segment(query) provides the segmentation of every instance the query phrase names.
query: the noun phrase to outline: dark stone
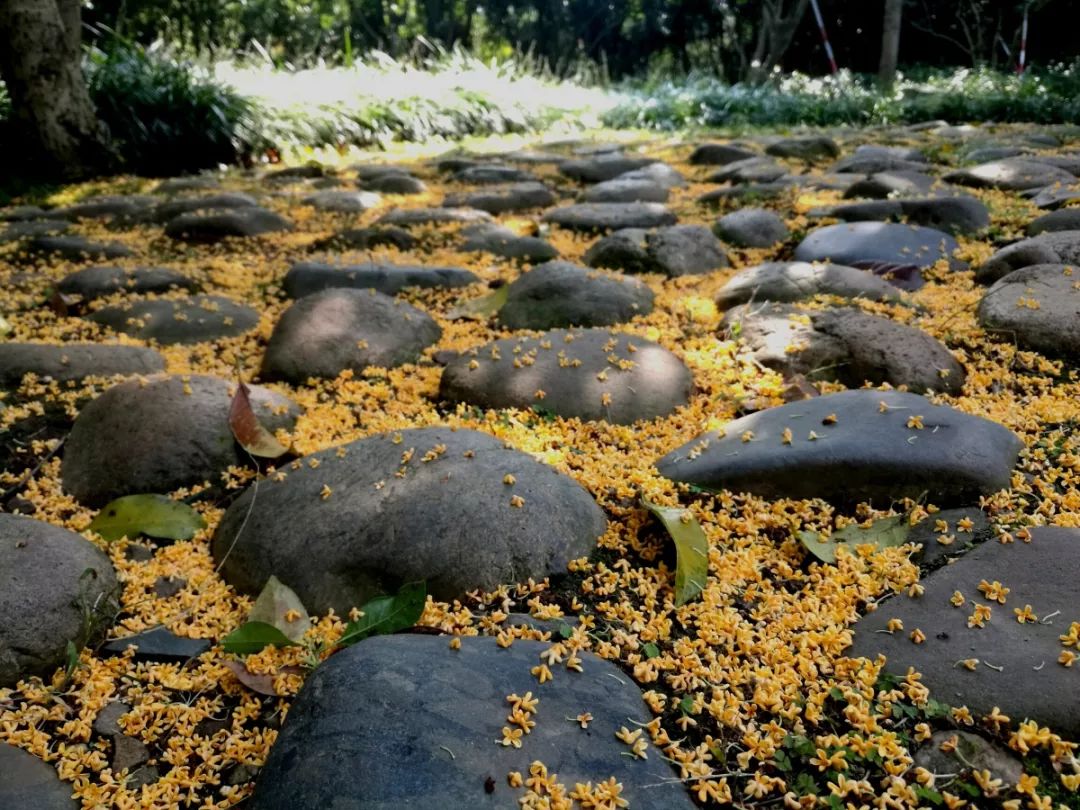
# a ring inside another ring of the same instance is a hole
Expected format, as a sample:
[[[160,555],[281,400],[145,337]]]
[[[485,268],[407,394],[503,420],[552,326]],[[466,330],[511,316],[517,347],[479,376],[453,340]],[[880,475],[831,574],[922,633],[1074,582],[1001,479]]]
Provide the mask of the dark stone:
[[[50,210],[44,215],[50,219],[62,219],[71,222],[86,219],[110,219],[115,217],[136,215],[150,207],[155,202],[154,198],[146,195],[105,195],[87,199],[72,205]]]
[[[674,168],[666,164],[658,162],[620,175],[614,179],[623,180],[649,181],[666,188],[686,187],[687,183],[684,177]]]
[[[458,599],[471,590],[564,572],[569,561],[590,554],[606,525],[604,515],[587,492],[572,479],[485,434],[469,430],[432,427],[375,435],[335,448],[312,455],[280,481],[268,478],[259,484],[259,509],[249,509],[256,490],[250,487],[226,511],[213,538],[212,551],[226,580],[244,593],[257,593],[272,574],[290,586],[313,613],[336,609],[340,615],[378,595],[396,590],[404,582],[423,580],[435,599]],[[525,499],[515,508],[514,497]]]
[[[511,329],[532,329],[539,330],[577,326],[607,326],[631,320],[634,316],[647,314],[652,311],[654,294],[648,286],[635,279],[617,277],[562,261],[551,261],[536,267],[518,277],[510,286],[507,301],[497,314],[501,325]]]
[[[174,663],[183,664],[209,650],[212,645],[208,639],[195,639],[181,637],[160,626],[141,633],[108,641],[101,647],[101,653],[106,656],[121,655],[130,647],[134,646],[133,662]]]
[[[4,742],[0,742],[0,807],[16,810],[77,810],[82,806],[73,796],[73,786],[61,780],[53,767],[22,749]]]
[[[648,254],[661,272],[671,277],[704,273],[729,266],[729,261],[723,246],[705,225],[677,225],[656,230],[646,235]]]
[[[865,298],[870,300],[895,302],[901,300],[901,294],[895,286],[864,270],[841,265],[800,262],[774,262],[752,267],[738,273],[719,292],[716,302],[721,310],[752,301],[792,302],[807,299],[819,294],[840,296],[846,298]]]
[[[125,549],[124,553],[126,559],[136,562],[146,562],[154,558],[154,549],[147,545],[140,543],[129,542]]]
[[[941,510],[932,514],[911,528],[907,537],[907,542],[922,548],[918,556],[923,567],[934,568],[954,557],[959,556],[971,550],[977,542],[983,542],[989,538],[990,525],[985,513],[977,507]],[[971,521],[973,525],[969,531],[960,530],[957,522],[965,518]],[[944,522],[946,528],[942,531],[937,528],[940,522]],[[939,538],[943,538],[945,543],[939,542]]]
[[[856,147],[853,154],[861,158],[868,158],[872,157],[887,158],[923,163],[927,163],[927,158],[919,149],[912,147],[895,146],[872,144],[863,144]]]
[[[1015,242],[997,251],[984,263],[975,269],[975,281],[986,284],[995,282],[1016,270],[1034,265],[1047,264],[1074,264],[1080,261],[1080,229],[1071,231],[1049,231],[1030,238]]]
[[[886,656],[886,671],[903,676],[911,666],[920,673],[932,696],[950,706],[965,706],[978,715],[989,714],[995,706],[1018,721],[1025,718],[1050,727],[1070,740],[1080,734],[1080,705],[1076,700],[1076,673],[1057,662],[1063,648],[1059,637],[1069,628],[1069,606],[1077,605],[1080,589],[1075,573],[1080,567],[1080,534],[1074,529],[1054,527],[1030,528],[1031,542],[986,542],[923,580],[925,591],[915,599],[901,594],[878,605],[877,610],[857,621],[850,657]],[[1004,606],[987,598],[978,590],[982,581],[999,581],[1009,589]],[[1013,612],[1029,604],[1039,620],[1060,610],[1066,614],[1057,622],[1019,622]],[[975,604],[988,604],[993,611],[983,627],[967,626]],[[881,632],[891,617],[902,619],[904,630],[893,634]],[[912,643],[908,634],[919,628],[927,638],[920,644]],[[971,657],[980,661],[973,672],[956,663]],[[966,602],[958,608],[949,603],[955,590],[962,594]]]
[[[656,467],[669,479],[714,490],[725,489],[772,498],[818,498],[844,505],[867,500],[888,504],[905,497],[926,499],[940,506],[964,505],[1009,486],[1012,468],[1023,445],[1020,439],[1002,425],[946,407],[936,406],[919,395],[891,391],[853,390],[790,403],[734,420],[726,425],[722,433],[705,433],[659,460]],[[906,427],[910,416],[923,415],[923,430]],[[794,434],[791,446],[782,443],[782,433],[788,427]],[[752,441],[741,440],[746,430],[754,432]],[[822,423],[831,414],[836,414],[835,424]],[[813,431],[821,438],[810,441],[809,432]]]
[[[882,266],[909,266],[921,269],[930,267],[942,259],[948,259],[951,269],[962,269],[966,266],[952,256],[959,246],[953,237],[935,229],[894,223],[862,222],[821,227],[811,232],[794,251],[794,259],[798,261],[825,261],[873,270]]]
[[[660,273],[660,269],[648,251],[648,230],[633,228],[619,230],[598,240],[591,245],[584,255],[583,260],[589,267],[600,267],[620,270],[629,273]]]
[[[481,185],[494,185],[508,183],[534,183],[538,180],[532,173],[512,166],[493,164],[484,164],[465,168],[455,173],[452,179],[457,182]]]
[[[875,385],[887,384],[920,393],[933,391],[955,395],[961,392],[966,373],[945,346],[921,330],[852,308],[835,308],[811,311],[800,310],[788,304],[776,303],[763,305],[751,304],[731,309],[725,315],[724,324],[730,328],[739,327],[738,334],[747,345],[758,363],[791,376],[800,375],[808,379],[837,381],[854,388],[869,382]]]
[[[540,263],[554,259],[559,255],[557,249],[541,238],[530,236],[520,236],[512,230],[501,226],[489,224],[466,226],[460,234],[465,238],[458,249],[463,252],[480,251],[502,257],[529,263]]]
[[[178,300],[157,299],[151,300],[141,299],[101,309],[87,315],[88,319],[122,333],[145,340],[154,340],[163,345],[196,343],[243,334],[256,326],[260,317],[253,308],[222,296],[197,295]]]
[[[789,231],[783,219],[773,211],[765,209],[743,208],[719,219],[714,226],[714,231],[721,239],[741,247],[770,247],[788,237]]]
[[[463,402],[491,409],[536,407],[560,416],[625,424],[666,415],[687,402],[693,382],[690,372],[675,355],[651,341],[598,329],[581,331],[554,330],[537,337],[505,338],[459,355],[447,365],[441,377],[440,398],[453,402]],[[611,401],[604,405],[605,394]]]
[[[445,198],[442,205],[453,208],[468,208],[481,210],[493,214],[530,210],[550,206],[556,202],[556,197],[544,184],[537,182],[525,182],[504,186],[493,186],[481,190],[450,193]]]
[[[0,231],[0,245],[40,236],[45,236],[61,234],[67,231],[70,227],[68,223],[60,221],[47,221],[31,220],[29,221],[18,221],[12,222]]]
[[[770,183],[752,183],[736,185],[729,188],[721,188],[705,193],[698,198],[698,202],[704,205],[716,206],[730,202],[755,202],[773,199],[782,195],[797,184],[794,178],[789,176]]]
[[[16,343],[0,343],[0,388],[17,387],[26,374],[33,373],[41,378],[50,378],[62,382],[83,379],[90,376],[103,376],[149,374],[165,370],[164,358],[157,352],[148,348],[99,344],[64,344],[60,345]]]
[[[373,289],[331,288],[300,298],[283,313],[269,340],[263,360],[261,374],[265,379],[281,379],[300,385],[310,378],[333,378],[347,368],[359,373],[369,366],[389,368],[416,361],[423,350],[441,337],[442,330],[426,312]]]
[[[427,191],[427,185],[419,179],[410,175],[402,173],[392,173],[388,172],[376,177],[362,179],[361,184],[364,189],[386,194],[405,195],[414,195],[423,193]]]
[[[61,473],[65,490],[87,505],[100,506],[119,496],[147,492],[165,493],[209,480],[215,482],[229,466],[241,466],[250,460],[235,441],[227,419],[235,386],[222,379],[200,375],[157,377],[148,381],[129,381],[112,387],[82,409],[67,440]],[[291,427],[297,412],[288,399],[254,385],[250,389],[255,414],[270,431]]]
[[[170,598],[176,595],[188,585],[187,579],[176,577],[169,577],[158,577],[153,586],[153,593],[158,598],[165,599]]]
[[[254,781],[262,769],[258,766],[239,763],[229,768],[223,776],[223,784],[233,787],[246,784]]]
[[[614,179],[602,182],[588,188],[580,195],[583,202],[599,203],[666,202],[671,194],[669,188],[652,180],[629,178],[624,174]]]
[[[1080,185],[1063,186],[1056,184],[1044,188],[1040,188],[1022,192],[1024,196],[1030,197],[1032,203],[1037,207],[1042,209],[1053,210],[1073,201],[1080,200]]]
[[[597,183],[609,180],[633,170],[639,169],[657,161],[653,159],[641,156],[630,156],[620,153],[611,153],[564,161],[559,166],[560,173],[579,182]]]
[[[119,600],[119,587],[112,564],[104,553],[78,534],[31,518],[0,513],[0,628],[0,689],[13,686],[21,679],[33,676],[46,677],[66,661],[66,647],[70,641],[80,650],[110,626]]]
[[[843,174],[852,174],[871,175],[888,172],[922,172],[926,170],[926,164],[921,161],[914,161],[895,156],[872,154],[861,154],[857,152],[837,161],[829,168],[833,172]]]
[[[787,169],[772,159],[758,156],[728,164],[708,177],[708,182],[748,184],[755,183],[770,183],[778,180],[787,174]]]
[[[114,700],[102,708],[95,719],[92,727],[94,732],[102,736],[113,737],[124,733],[119,723],[120,719],[132,710],[128,704]]]
[[[135,771],[147,762],[150,757],[150,752],[146,745],[131,736],[119,735],[113,738],[113,751],[110,760],[110,765],[114,773],[119,773],[124,770]]]
[[[375,207],[381,202],[381,198],[375,193],[368,191],[324,190],[304,197],[302,201],[304,205],[312,206],[318,210],[337,213],[360,213]]]
[[[580,203],[553,209],[544,215],[543,220],[571,230],[588,231],[607,231],[625,228],[651,228],[672,225],[677,221],[677,217],[661,203]]]
[[[236,192],[221,192],[217,194],[176,198],[159,204],[149,212],[149,219],[160,224],[164,224],[182,215],[203,211],[258,207],[257,199],[248,194]]]
[[[967,152],[964,156],[964,162],[974,164],[988,163],[1031,154],[1031,148],[1019,146],[997,145],[990,145],[975,148]]]
[[[724,165],[758,156],[755,151],[736,144],[722,143],[706,143],[696,147],[690,156],[689,163],[697,165]]]
[[[1008,158],[1002,160],[985,163],[974,167],[958,169],[945,175],[944,180],[950,183],[979,188],[995,188],[1003,190],[1022,190],[1042,187],[1059,183],[1073,183],[1076,178],[1067,171],[1028,158]]]
[[[883,198],[893,196],[904,196],[921,194],[929,191],[936,179],[917,171],[894,170],[874,173],[865,179],[860,180],[848,187],[844,194],[844,198]]]
[[[470,208],[452,208],[441,207],[431,208],[395,209],[380,217],[377,223],[381,225],[414,226],[462,223],[491,222],[493,218],[488,212]]]
[[[74,262],[81,261],[110,260],[132,256],[134,252],[122,244],[110,242],[106,243],[91,240],[81,236],[59,236],[37,236],[30,239],[23,247],[23,254],[33,257],[47,257]]]
[[[314,161],[303,165],[283,168],[270,171],[263,175],[263,179],[270,182],[284,181],[289,182],[302,179],[311,179],[324,177],[327,173],[326,168]]]
[[[288,719],[259,776],[251,810],[294,810],[299,807],[347,806],[359,810],[396,807],[515,808],[522,791],[508,787],[505,775],[514,770],[528,775],[530,763],[540,759],[562,784],[599,783],[613,777],[622,787],[621,799],[637,810],[691,810],[695,806],[684,786],[654,749],[644,761],[627,756],[627,746],[615,737],[620,728],[636,728],[652,717],[628,675],[589,653],[581,654],[583,674],[561,673],[541,687],[528,672],[549,644],[518,640],[508,649],[498,648],[494,638],[462,637],[460,650],[449,650],[446,638],[400,635],[370,638],[332,657],[311,676],[290,710]],[[497,745],[508,712],[507,695],[530,692],[540,699],[535,725],[521,749]],[[586,709],[594,716],[587,730],[568,720]]]
[[[977,734],[960,730],[948,729],[934,732],[930,738],[914,752],[913,758],[916,765],[936,774],[948,774],[961,773],[967,770],[989,771],[993,778],[1001,779],[1005,786],[1017,785],[1024,771],[1023,763],[1012,751],[1000,744],[991,741]]]
[[[195,290],[196,283],[178,271],[167,268],[155,267],[136,268],[131,270],[119,267],[93,266],[68,274],[57,284],[57,288],[61,293],[79,295],[88,300],[123,291],[135,293],[162,293],[174,289]]]
[[[991,332],[999,332],[1004,340],[1015,342],[1021,347],[1053,356],[1074,359],[1080,357],[1080,292],[1077,288],[1080,276],[1076,268],[1061,264],[1037,264],[1013,271],[1000,279],[987,291],[978,308],[978,323]]]
[[[219,182],[216,177],[204,175],[169,178],[161,181],[154,189],[154,193],[171,194],[192,191],[211,190],[219,187]]]
[[[402,251],[412,250],[419,244],[419,240],[407,231],[396,227],[365,227],[345,230],[313,245],[313,249],[340,249],[368,250],[378,247],[392,247]]]
[[[985,230],[990,224],[989,210],[982,202],[970,196],[938,196],[923,198],[904,198],[879,200],[846,204],[823,209],[821,214],[847,221],[897,221],[905,218],[910,223],[933,228],[951,234],[973,234]]]
[[[274,232],[290,230],[292,226],[286,219],[271,211],[255,206],[237,208],[197,211],[179,215],[165,224],[165,234],[174,239],[196,243],[215,243],[231,237],[246,238]]]
[[[819,135],[783,138],[768,145],[765,150],[766,154],[788,158],[794,158],[812,162],[821,159],[838,157],[840,153],[839,146],[830,138]]]
[[[300,262],[292,266],[284,278],[283,287],[289,297],[298,298],[330,288],[344,288],[373,289],[391,296],[408,287],[441,288],[453,288],[467,286],[480,280],[472,272],[459,268],[393,264],[385,262],[373,262],[362,265],[350,265],[315,262]]]
[[[1027,236],[1035,236],[1041,233],[1059,231],[1080,231],[1080,208],[1063,208],[1040,216],[1029,224],[1026,230]]]

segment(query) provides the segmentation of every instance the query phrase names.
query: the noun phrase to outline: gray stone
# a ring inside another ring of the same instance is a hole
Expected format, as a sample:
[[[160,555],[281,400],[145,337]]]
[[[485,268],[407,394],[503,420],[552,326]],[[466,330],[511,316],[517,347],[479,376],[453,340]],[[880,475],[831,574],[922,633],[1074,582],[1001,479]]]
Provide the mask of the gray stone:
[[[89,198],[72,205],[50,210],[44,215],[50,219],[60,219],[73,222],[85,219],[110,219],[115,217],[135,215],[147,209],[156,202],[153,197],[145,195],[104,195]]]
[[[158,577],[155,581],[152,590],[154,596],[161,599],[166,599],[174,597],[184,589],[188,584],[187,579],[176,577],[169,577]]]
[[[150,752],[146,745],[137,739],[124,735],[120,735],[113,738],[113,751],[110,760],[110,766],[115,774],[125,770],[135,771],[149,760]]]
[[[283,287],[289,297],[298,298],[330,288],[346,288],[373,289],[392,296],[407,287],[452,288],[467,286],[479,280],[472,272],[460,268],[394,264],[385,262],[373,262],[361,265],[334,264],[322,262],[300,262],[292,266],[284,278]]]
[[[122,702],[114,701],[109,703],[98,712],[92,727],[94,732],[103,736],[112,737],[124,733],[119,722],[122,717],[131,711],[131,706]]]
[[[819,498],[842,505],[869,500],[886,505],[904,497],[922,497],[940,506],[964,505],[1008,486],[1022,442],[1012,432],[997,423],[934,404],[919,395],[890,391],[854,390],[793,402],[728,422],[722,433],[705,433],[659,460],[656,467],[669,479],[714,490],[746,492],[768,498]],[[910,416],[923,416],[923,430],[906,427]],[[781,441],[785,428],[794,433],[790,446]],[[745,431],[753,431],[752,441],[743,441]],[[820,438],[809,439],[811,430]]]
[[[68,223],[61,221],[37,220],[29,220],[27,221],[16,221],[12,222],[0,231],[0,245],[40,236],[45,236],[61,234],[67,231],[70,227]]]
[[[368,191],[324,190],[304,197],[302,201],[304,205],[312,206],[318,210],[337,213],[359,213],[378,206],[382,200],[378,194]]]
[[[61,781],[55,768],[29,753],[5,742],[0,742],[0,807],[16,810],[78,810],[82,805],[73,796],[73,787],[68,783]]]
[[[741,184],[726,188],[715,189],[700,196],[697,201],[703,204],[716,206],[733,201],[740,202],[744,201],[749,202],[769,200],[779,197],[797,185],[796,180],[789,175],[776,181],[768,183],[755,183]]]
[[[88,319],[122,333],[145,340],[154,340],[163,345],[196,343],[243,334],[256,326],[259,319],[257,310],[223,296],[197,295],[178,300],[157,299],[153,300],[136,300],[98,310],[88,315]]]
[[[1037,207],[1042,209],[1053,210],[1073,201],[1080,200],[1080,185],[1075,184],[1067,186],[1056,184],[1048,187],[1028,190],[1020,193],[1030,198],[1032,203]]]
[[[443,200],[443,205],[452,208],[468,208],[480,210],[493,214],[523,211],[550,206],[556,202],[556,197],[547,186],[538,182],[524,182],[503,186],[492,186],[481,190],[450,193]]]
[[[813,230],[799,245],[793,254],[796,261],[826,261],[872,270],[905,266],[923,269],[930,267],[942,259],[948,259],[951,269],[962,269],[966,266],[952,256],[959,246],[953,237],[936,229],[902,224],[870,222],[861,222],[827,226]]]
[[[648,251],[648,231],[637,228],[628,228],[619,230],[599,239],[591,245],[584,255],[583,260],[587,266],[615,269],[630,273],[660,273],[660,269]]]
[[[765,150],[766,154],[782,157],[799,159],[812,162],[821,159],[838,157],[840,153],[839,146],[830,138],[819,135],[783,138],[768,145]]]
[[[80,295],[85,301],[119,292],[144,293],[162,293],[174,289],[192,290],[196,288],[195,282],[177,271],[168,268],[156,267],[143,267],[131,269],[106,266],[93,266],[68,274],[56,285],[60,293]]]
[[[394,209],[378,219],[376,224],[383,225],[394,225],[408,227],[413,226],[436,225],[463,223],[490,222],[493,218],[488,212],[470,208],[454,208],[440,207],[433,208]]]
[[[1080,231],[1080,208],[1063,208],[1043,215],[1032,221],[1027,227],[1026,232],[1028,236],[1035,236],[1041,233],[1057,231]]]
[[[639,202],[637,203],[580,203],[553,209],[543,216],[544,221],[572,230],[587,231],[601,231],[618,230],[624,228],[652,228],[675,224],[677,217],[660,203]]]
[[[977,543],[986,541],[990,536],[990,525],[985,513],[977,507],[939,510],[910,528],[906,540],[909,544],[922,547],[917,553],[920,564],[926,568],[935,568],[955,557],[960,556],[974,548]],[[958,522],[963,519],[968,519],[973,525],[967,532],[959,527]],[[937,528],[942,521],[946,525],[943,531]],[[944,544],[938,539],[944,539]]]
[[[235,386],[224,380],[205,375],[155,377],[148,381],[128,381],[112,387],[82,409],[67,440],[62,467],[63,488],[84,504],[98,507],[119,496],[141,493],[163,493],[208,481],[215,482],[229,466],[242,466],[250,460],[235,441],[229,425],[229,410]],[[252,385],[251,397],[256,416],[270,431],[291,427],[298,413],[294,405],[283,396]]]
[[[541,238],[532,236],[520,236],[511,229],[489,223],[465,227],[460,234],[465,238],[458,249],[463,252],[477,251],[490,253],[494,255],[528,263],[540,263],[557,258],[559,254],[557,249]]]
[[[490,409],[515,408],[526,410],[533,407],[564,417],[627,424],[666,415],[687,402],[693,382],[690,372],[675,355],[651,341],[596,328],[592,330],[555,330],[536,337],[505,338],[463,353],[446,366],[441,379],[440,398],[453,402],[463,402]]]
[[[275,232],[290,230],[292,226],[286,219],[271,211],[257,206],[199,211],[182,214],[168,221],[165,227],[165,234],[173,239],[196,243],[215,243],[227,238],[247,238]]]
[[[85,237],[74,235],[47,235],[33,237],[27,241],[22,250],[25,255],[32,257],[45,257],[76,262],[81,261],[110,260],[132,256],[135,252],[120,243],[95,241]]]
[[[41,378],[49,378],[61,382],[79,380],[92,376],[108,377],[118,375],[150,374],[164,370],[164,358],[157,352],[149,348],[92,343],[88,344],[64,344],[60,345],[2,342],[0,346],[0,388],[17,387],[26,374],[32,373]]]
[[[563,573],[569,561],[590,554],[607,524],[603,513],[579,483],[485,433],[432,426],[376,435],[314,454],[280,480],[268,479],[258,485],[259,509],[249,509],[256,490],[251,487],[227,509],[213,538],[212,551],[226,580],[244,593],[257,593],[273,574],[295,591],[310,611],[323,613],[332,607],[340,615],[382,593],[395,591],[403,582],[423,580],[435,599],[459,599],[468,591]]]
[[[848,187],[844,194],[844,198],[881,198],[921,194],[930,190],[935,181],[934,177],[915,171],[894,170],[874,173],[865,179],[860,180]]]
[[[362,179],[361,184],[365,189],[386,194],[407,195],[426,193],[427,187],[420,179],[404,173],[388,173],[374,177]]]
[[[0,208],[0,221],[9,222],[27,221],[40,219],[47,213],[45,209],[35,205],[19,205],[8,207]]]
[[[181,215],[202,211],[257,207],[258,203],[256,199],[248,194],[236,192],[221,192],[217,194],[176,198],[156,205],[146,216],[152,221],[160,224],[164,224]],[[134,221],[140,221],[137,216]]]
[[[461,183],[478,184],[531,183],[537,182],[537,177],[530,172],[511,166],[492,164],[467,167],[455,173],[453,180]]]
[[[995,188],[1003,190],[1021,190],[1042,187],[1058,183],[1073,183],[1076,178],[1069,172],[1031,159],[1021,158],[1009,158],[997,161],[993,161],[969,168],[958,169],[945,175],[944,180],[951,183],[979,188]]]
[[[970,770],[989,771],[993,778],[1001,779],[1005,786],[1017,785],[1024,771],[1023,764],[1019,758],[1007,748],[976,734],[961,730],[950,729],[935,731],[930,738],[913,753],[914,764],[936,774],[955,774]]]
[[[602,182],[588,188],[581,195],[582,201],[596,203],[666,202],[670,195],[670,188],[649,179],[639,179],[629,178],[624,174],[611,180]]]
[[[789,231],[782,217],[769,209],[744,208],[725,215],[714,224],[714,231],[721,239],[741,247],[770,247],[788,237]]]
[[[802,311],[787,303],[743,305],[729,310],[724,316],[724,325],[737,331],[758,363],[791,376],[800,375],[808,379],[837,381],[854,388],[869,382],[875,385],[887,384],[920,393],[932,391],[959,395],[965,378],[964,370],[945,346],[921,330],[852,308]]]
[[[647,252],[659,271],[671,277],[705,273],[726,267],[730,264],[723,246],[708,227],[701,225],[677,225],[658,229],[646,235]]]
[[[112,564],[102,551],[78,534],[31,518],[0,513],[0,628],[0,689],[13,686],[21,679],[33,676],[46,677],[66,661],[66,647],[70,641],[78,649],[98,637],[111,625],[119,598],[119,588]]]
[[[291,182],[296,180],[320,178],[327,174],[327,168],[315,162],[310,162],[302,165],[286,167],[270,171],[263,175],[263,179],[271,183],[280,182]]]
[[[403,251],[411,250],[419,244],[419,240],[407,231],[396,227],[366,227],[345,230],[312,245],[314,249],[321,250],[329,248],[340,249],[366,250],[387,246]]]
[[[716,302],[721,310],[752,301],[794,302],[818,295],[832,295],[848,298],[865,298],[870,300],[895,302],[901,300],[901,294],[895,286],[864,270],[847,266],[824,263],[788,262],[774,262],[749,268],[734,276],[719,292]]]
[[[685,187],[687,183],[684,177],[675,168],[663,163],[653,163],[645,167],[621,174],[615,179],[632,180],[646,180],[667,188]]]
[[[310,378],[333,378],[347,368],[359,373],[369,366],[389,368],[416,361],[422,350],[440,338],[442,330],[428,314],[406,303],[374,290],[331,288],[299,299],[282,314],[269,340],[263,360],[261,374],[265,379],[281,379],[300,385]]]
[[[212,645],[209,640],[181,637],[163,627],[159,626],[147,631],[111,640],[102,646],[101,653],[107,656],[124,654],[130,646],[134,648],[132,659],[135,662],[150,662],[183,664],[209,650]]]
[[[642,168],[656,162],[655,159],[639,156],[631,156],[620,153],[610,153],[564,161],[559,166],[560,173],[579,182],[597,183],[612,179],[627,172]]]
[[[154,189],[154,193],[165,194],[172,194],[191,191],[197,191],[214,189],[219,187],[218,178],[208,175],[191,176],[168,178],[161,181]]]
[[[975,270],[975,280],[981,283],[994,283],[1015,270],[1038,264],[1072,264],[1080,262],[1080,229],[1070,231],[1050,231],[1011,244],[994,253],[990,258]]]
[[[690,156],[689,162],[696,165],[724,165],[758,156],[755,151],[740,145],[727,143],[706,143],[696,147]]]
[[[854,174],[871,175],[888,172],[923,172],[927,168],[925,163],[888,155],[860,154],[856,152],[837,161],[829,168],[833,172],[844,174]]]
[[[288,719],[261,772],[251,804],[252,810],[293,810],[300,807],[346,807],[356,810],[389,810],[403,806],[488,809],[517,807],[523,790],[508,787],[506,775],[513,770],[528,776],[530,764],[539,759],[570,791],[577,782],[597,784],[613,778],[623,787],[620,799],[636,810],[691,810],[695,806],[686,788],[654,749],[643,761],[627,755],[628,747],[614,736],[622,728],[635,729],[652,718],[632,680],[615,666],[588,653],[581,654],[583,674],[561,672],[541,687],[529,673],[549,644],[518,640],[509,649],[500,649],[493,638],[462,637],[460,650],[449,650],[446,637],[400,635],[371,638],[336,655],[315,671],[290,709]],[[534,726],[521,749],[497,745],[508,712],[507,695],[530,692],[540,699]],[[587,709],[594,717],[587,730],[568,721]]]
[[[748,184],[753,183],[771,183],[787,175],[787,169],[779,164],[774,159],[759,156],[728,164],[708,177],[708,182]]]
[[[950,706],[967,706],[975,715],[988,715],[995,706],[1018,722],[1028,718],[1072,740],[1080,733],[1080,705],[1076,700],[1076,672],[1057,663],[1063,647],[1059,639],[1075,616],[1069,612],[1080,597],[1080,585],[1075,574],[1080,567],[1080,534],[1074,529],[1054,527],[1030,528],[1031,542],[987,542],[922,580],[925,591],[915,599],[902,594],[879,604],[876,610],[857,621],[850,657],[886,656],[886,671],[903,676],[911,666],[922,675],[922,683],[930,689],[931,696]],[[1000,581],[1009,591],[1002,606],[979,591],[981,582]],[[983,627],[968,625],[976,604],[988,605],[993,612]],[[1061,611],[1059,620],[1019,622],[1013,612],[1027,605],[1040,620]],[[890,618],[900,618],[905,630],[891,634],[882,632]],[[908,635],[918,628],[927,638],[920,644],[913,643]],[[966,599],[960,607],[952,606],[950,599],[956,590]],[[956,662],[976,658],[979,663],[972,672]]]
[[[949,234],[973,234],[985,230],[990,224],[989,209],[980,201],[967,195],[943,196],[886,199],[845,204],[824,209],[818,213],[846,221],[896,221],[905,219],[910,223],[933,228]]]
[[[895,146],[872,144],[863,144],[856,147],[853,154],[861,158],[879,157],[890,158],[921,163],[927,163],[927,158],[919,149],[912,147]]]
[[[628,321],[634,317],[652,312],[654,295],[650,287],[635,279],[618,277],[563,261],[551,261],[538,266],[523,274],[510,284],[507,300],[498,313],[499,322],[507,328],[540,330],[578,326],[585,327],[608,326]]]
[[[990,145],[975,148],[967,152],[964,156],[964,162],[974,164],[983,164],[1031,154],[1031,148],[1019,146],[997,145]]]
[[[1036,264],[1016,270],[999,279],[985,294],[978,308],[978,322],[988,331],[1000,334],[1001,339],[1016,343],[1021,347],[1053,356],[1074,359],[1080,357],[1080,291],[1076,286],[1080,279],[1080,272],[1072,266],[1060,264]]]

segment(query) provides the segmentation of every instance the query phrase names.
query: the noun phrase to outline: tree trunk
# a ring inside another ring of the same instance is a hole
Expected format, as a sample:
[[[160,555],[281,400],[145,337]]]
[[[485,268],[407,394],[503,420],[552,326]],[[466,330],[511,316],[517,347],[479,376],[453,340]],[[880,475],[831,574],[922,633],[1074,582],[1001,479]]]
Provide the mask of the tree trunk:
[[[115,156],[106,143],[104,128],[97,119],[81,69],[81,29],[79,0],[0,0],[0,71],[12,103],[12,128],[16,145],[27,158],[26,168],[29,175],[58,179],[76,179],[102,172],[113,167]]]
[[[903,5],[903,0],[885,0],[881,53],[879,67],[879,83],[885,89],[891,89],[895,81],[896,77]]]
[[[772,0],[763,3],[761,21],[749,76],[749,81],[753,84],[759,84],[767,80],[774,68],[779,65],[790,46],[799,25],[809,4],[809,0],[796,0],[790,9],[784,14],[784,0]]]

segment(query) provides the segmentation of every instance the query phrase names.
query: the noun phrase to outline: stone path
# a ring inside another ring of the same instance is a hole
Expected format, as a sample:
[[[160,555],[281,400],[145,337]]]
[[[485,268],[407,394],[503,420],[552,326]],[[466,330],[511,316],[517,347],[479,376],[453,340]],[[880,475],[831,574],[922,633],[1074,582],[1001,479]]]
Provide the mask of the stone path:
[[[930,125],[924,127],[640,144],[550,143],[500,154],[452,154],[428,162],[286,167],[139,183],[101,195],[65,194],[65,205],[0,208],[2,505],[0,547],[0,807],[166,803],[182,788],[204,805],[242,800],[252,807],[445,805],[449,807],[678,807],[749,799],[798,806],[797,793],[910,799],[892,777],[955,768],[962,783],[1020,801],[1036,757],[1044,795],[1067,795],[1075,770],[1064,752],[1080,734],[1076,700],[1080,625],[1078,465],[1080,232],[1077,133]],[[167,541],[159,527],[108,544],[88,526],[112,498],[150,492],[190,503],[207,525],[189,540]],[[430,598],[419,627],[329,654],[364,604],[421,580]],[[301,626],[296,643],[244,657],[222,648],[269,581],[283,582],[300,602],[272,608]],[[640,502],[688,508],[709,544],[696,598],[676,606],[687,563]],[[852,542],[829,564],[807,553],[800,537],[876,520],[911,523],[906,546],[878,549]],[[288,450],[275,460],[244,450],[228,417],[240,378],[249,383],[254,415]]]

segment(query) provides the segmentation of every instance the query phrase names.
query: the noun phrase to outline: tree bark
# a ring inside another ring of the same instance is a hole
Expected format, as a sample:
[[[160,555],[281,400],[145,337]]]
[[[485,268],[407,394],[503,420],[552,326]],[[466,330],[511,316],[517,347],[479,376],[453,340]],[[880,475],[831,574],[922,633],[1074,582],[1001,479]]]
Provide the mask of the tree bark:
[[[895,82],[897,69],[899,45],[902,18],[903,0],[885,0],[882,42],[878,76],[880,85],[886,89],[890,89]]]
[[[766,0],[762,5],[762,12],[758,38],[751,65],[749,80],[752,84],[759,84],[767,80],[773,69],[780,63],[790,46],[799,25],[809,4],[809,0],[796,0],[790,9],[784,12],[784,0]]]
[[[16,146],[26,158],[24,165],[28,175],[51,179],[77,179],[103,172],[113,167],[116,158],[107,144],[105,130],[96,116],[81,68],[81,24],[79,0],[0,0],[0,76],[4,81],[12,103],[12,120],[10,124]]]

